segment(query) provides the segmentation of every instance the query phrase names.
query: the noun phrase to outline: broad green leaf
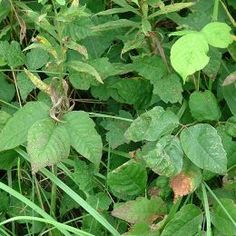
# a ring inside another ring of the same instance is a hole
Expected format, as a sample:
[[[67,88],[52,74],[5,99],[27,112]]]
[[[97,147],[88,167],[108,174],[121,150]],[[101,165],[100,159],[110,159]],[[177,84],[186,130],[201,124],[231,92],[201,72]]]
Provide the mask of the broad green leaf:
[[[26,63],[27,67],[31,70],[36,70],[42,67],[48,62],[49,57],[48,52],[40,48],[32,48],[30,52],[26,54]]]
[[[157,106],[152,109],[144,113],[139,117],[133,121],[131,125],[127,130],[125,134],[125,137],[129,140],[136,142],[143,140],[151,141],[155,141],[159,139],[163,136],[167,134],[169,134],[179,125],[179,121],[178,118],[173,112],[169,111],[165,111],[162,107],[158,106]]]
[[[70,61],[68,65],[70,67],[78,72],[86,73],[94,77],[98,82],[103,83],[103,81],[100,76],[96,69],[92,66],[86,63],[79,61]]]
[[[9,119],[10,117],[11,119],[11,115],[4,111],[0,110],[0,132],[1,132],[3,128]]]
[[[207,42],[212,46],[220,48],[226,48],[233,42],[233,38],[230,32],[232,28],[225,23],[219,22],[211,22],[204,27],[201,32],[203,33],[206,38]]]
[[[165,204],[161,198],[153,198],[149,200],[149,199],[142,197],[140,197],[135,200],[129,201],[120,205],[112,211],[112,215],[116,217],[126,221],[133,224],[140,223],[147,223],[152,224],[158,216],[163,215],[167,213],[167,210]]]
[[[113,99],[119,102],[136,105],[134,106],[140,109],[140,108],[144,108],[149,104],[151,100],[152,88],[151,84],[147,81],[141,78],[130,78],[132,79],[119,80],[110,87],[115,88],[119,97],[115,96],[114,92],[111,96],[113,97]]]
[[[203,92],[194,91],[190,96],[189,103],[190,110],[192,115],[196,120],[201,121],[210,121],[219,120],[221,116],[221,112],[216,99],[214,95],[211,91],[207,90]]]
[[[228,106],[229,106],[230,110],[234,116],[235,114],[236,116],[236,83],[231,84],[226,86],[223,86],[223,95],[226,101]]]
[[[147,167],[151,168],[154,172],[160,175],[163,175],[168,177],[177,175],[182,169],[183,163],[183,152],[179,139],[173,136],[163,136],[157,143],[147,143],[142,149],[141,153],[139,153],[139,154],[147,165]]]
[[[123,144],[130,142],[125,138],[124,134],[128,127],[129,127],[130,123],[129,121],[108,119],[102,122],[102,126],[107,130],[106,137],[106,141],[108,142],[112,149],[114,149]],[[119,117],[123,117],[128,119],[132,119],[132,117],[129,113],[122,110],[121,110],[118,115]]]
[[[25,57],[21,50],[20,45],[18,42],[14,41],[12,41],[10,45],[7,41],[4,41],[0,42],[0,55],[2,55],[9,66],[15,68],[24,64],[25,64]]]
[[[34,84],[31,81],[26,75],[24,72],[22,72],[17,75],[17,83],[20,93],[22,100],[25,101],[31,91],[36,88]]]
[[[0,151],[11,149],[12,149],[26,142],[29,128],[37,121],[48,117],[49,113],[49,107],[43,103],[41,102],[28,102],[24,107],[20,109],[16,112],[15,113],[12,118],[10,118],[4,127],[0,134]]]
[[[178,72],[182,77],[184,82],[186,81],[187,77],[188,76],[202,69],[207,65],[209,61],[209,57],[207,55],[209,48],[207,41],[201,33],[195,32],[197,33],[191,33],[183,36],[175,42],[171,49],[171,53],[170,60],[171,58],[171,63],[176,72]]]
[[[143,56],[145,57],[140,57],[134,60],[133,65],[134,70],[138,72],[140,76],[145,77],[143,78],[150,80],[152,84],[153,83],[160,78],[165,74],[166,74],[166,68],[160,56],[154,56],[148,57],[150,56]]]
[[[230,117],[227,121],[225,127],[226,125],[226,131],[230,136],[235,137],[236,137],[236,116],[232,116],[234,117]]]
[[[183,97],[182,94],[183,91],[182,84],[178,75],[176,74],[170,74],[154,81],[152,81],[152,83],[154,87],[153,93],[158,95],[161,99],[162,100],[166,103],[170,102],[171,103],[177,103],[177,102],[181,103]]]
[[[58,124],[50,118],[40,120],[35,123],[31,127],[28,132],[27,143],[27,150],[29,154],[33,174],[37,172],[41,169],[47,166],[51,166],[56,164],[64,159],[68,158],[70,150],[70,138],[68,133],[66,129],[62,124]]]
[[[224,198],[225,199],[219,199],[226,210],[232,218],[234,222],[234,225],[232,222],[229,218],[224,211],[221,206],[220,206],[215,202],[213,210],[212,219],[213,225],[223,234],[228,236],[232,236],[236,235],[236,205],[234,201],[233,200]]]
[[[94,195],[90,195],[87,199],[88,204],[93,207],[93,208],[98,210],[100,211],[104,210],[108,210],[110,205],[112,202],[110,197],[104,192],[100,192]]]
[[[134,162],[135,161],[129,161],[115,169],[108,174],[107,181],[108,185],[110,188],[112,193],[117,197],[125,200],[132,199],[138,196],[143,193],[144,193],[146,187],[147,179],[147,174],[145,166],[143,164]]]
[[[13,84],[11,84],[6,80],[7,78],[4,74],[0,72],[0,99],[5,101],[6,102],[10,102],[13,98],[15,94],[15,88]]]
[[[95,124],[93,121],[86,112],[80,111],[78,112],[70,112],[65,115],[64,114],[63,120],[64,119],[66,123],[65,125],[70,136],[71,144],[74,149],[80,154],[89,160],[93,163],[98,167],[99,166],[102,154],[102,147],[103,147],[101,138],[99,134],[97,132],[95,128]]]
[[[188,204],[190,205],[186,205],[180,209],[180,211],[175,214],[173,218],[169,221],[162,232],[161,236],[174,236],[172,235],[179,236],[187,235],[189,236],[193,236],[198,232],[200,227],[202,223],[203,217],[201,210],[196,206],[192,204]]]
[[[226,153],[223,147],[221,139],[217,132],[215,128],[208,124],[198,124],[191,127],[184,129],[181,133],[180,138],[183,149],[187,157],[196,165],[202,169],[212,171],[213,173],[224,174],[227,169],[227,160]]]
[[[84,161],[77,159],[75,159],[74,162],[74,172],[72,175],[75,182],[83,192],[89,193],[96,187],[96,183],[94,181],[95,168],[93,164],[91,163],[87,163]]]

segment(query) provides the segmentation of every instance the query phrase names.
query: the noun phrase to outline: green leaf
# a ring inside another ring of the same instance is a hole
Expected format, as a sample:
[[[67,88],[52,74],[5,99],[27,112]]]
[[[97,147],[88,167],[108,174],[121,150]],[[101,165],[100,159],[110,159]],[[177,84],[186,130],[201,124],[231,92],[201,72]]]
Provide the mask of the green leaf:
[[[0,151],[11,149],[12,149],[26,142],[29,128],[37,121],[45,118],[48,117],[49,113],[49,107],[44,104],[45,103],[39,102],[28,102],[24,107],[20,109],[16,112],[15,113],[12,118],[10,118],[0,134]]]
[[[118,19],[120,20],[110,21],[109,21],[105,23],[90,27],[93,32],[99,32],[113,30],[126,27],[139,28],[139,23],[125,19]]]
[[[223,210],[222,207],[216,203],[215,202],[213,210],[214,209],[212,216],[213,214],[212,221],[214,226],[223,234],[229,236],[234,236],[236,233],[236,225],[232,223],[232,222]],[[227,211],[234,221],[235,223],[236,221],[236,206],[234,201],[230,199],[219,199],[223,205],[226,211]],[[224,227],[221,226],[223,225]]]
[[[1,54],[9,66],[15,68],[24,64],[25,64],[25,57],[21,50],[20,45],[18,42],[14,41],[10,42],[12,43],[10,44],[6,41],[1,41],[0,44],[0,56]]]
[[[219,71],[222,61],[222,54],[218,49],[211,47],[210,48],[208,55],[210,58],[210,60],[206,67],[203,70],[204,73],[209,77],[213,79],[214,79]]]
[[[226,48],[233,42],[233,38],[231,34],[230,35],[231,27],[224,23],[220,22],[212,22],[208,24],[200,31],[205,35],[206,39],[211,46],[221,48]]]
[[[179,125],[179,121],[178,118],[173,112],[169,111],[165,111],[162,107],[157,106],[147,112],[143,113],[142,115],[133,121],[131,125],[127,130],[125,134],[125,137],[129,140],[136,142],[143,140],[151,141],[155,141],[159,139],[163,136],[167,134],[169,134]]]
[[[192,236],[196,234],[201,226],[203,218],[202,212],[201,212],[200,208],[199,208],[192,204],[191,204],[183,206],[180,211],[176,213],[172,219],[168,222],[163,231],[161,235],[162,236],[174,236],[172,235],[178,236],[182,236],[187,234],[188,236]]]
[[[196,120],[201,121],[206,121],[204,120],[210,121],[219,120],[221,116],[221,112],[216,99],[214,95],[211,91],[207,90],[203,92],[194,91],[190,96],[189,103],[190,110],[192,115]]]
[[[230,117],[227,121],[225,127],[226,125],[226,131],[230,136],[235,137],[236,137],[236,116],[232,116],[234,117]]]
[[[130,122],[121,120],[116,120],[108,119],[102,122],[102,126],[107,130],[106,137],[106,139],[110,146],[114,149],[121,145],[125,143],[128,143],[128,141],[125,137],[124,134],[130,124]],[[132,117],[129,113],[122,110],[121,110],[118,115],[119,117],[123,117],[128,119],[132,119]]]
[[[151,84],[147,81],[141,78],[130,78],[132,79],[119,80],[110,87],[117,90],[117,94],[120,96],[121,100],[114,96],[114,92],[112,95],[113,99],[117,100],[115,101],[136,105],[134,106],[140,109],[145,107],[149,104],[151,100],[152,88]]]
[[[150,225],[146,223],[139,223],[132,226],[132,227],[128,232],[123,235],[126,236],[135,236],[133,235],[138,236],[160,236],[159,229],[155,229],[155,227],[150,227]]]
[[[98,167],[99,166],[102,154],[102,147],[103,147],[101,138],[99,134],[97,132],[95,128],[95,124],[93,121],[86,112],[80,111],[78,112],[70,112],[66,114],[63,118],[66,122],[65,126],[66,126],[67,130],[70,135],[71,144],[74,149],[80,154],[89,160],[93,163]]]
[[[184,82],[186,81],[187,77],[188,76],[202,69],[207,65],[209,61],[209,57],[207,55],[209,48],[207,41],[201,33],[195,32],[196,33],[192,33],[185,35],[179,39],[175,42],[171,49],[171,55],[170,57],[172,66],[182,77]]]
[[[234,116],[235,114],[236,116],[236,83],[231,84],[226,86],[223,86],[223,95],[226,101],[228,106],[229,106],[230,110]]]
[[[33,126],[29,129],[28,133],[27,142],[27,150],[29,154],[33,174],[37,172],[41,169],[47,166],[51,166],[58,163],[64,159],[68,158],[70,150],[70,138],[68,133],[66,129],[62,124],[58,124],[50,118],[40,120],[33,124]]]
[[[26,75],[24,72],[22,72],[17,75],[17,83],[20,93],[22,100],[26,100],[29,94],[32,90],[36,88],[34,84],[31,81]]]
[[[126,200],[134,198],[140,195],[140,194],[144,193],[146,187],[147,179],[147,173],[145,168],[143,164],[134,162],[135,161],[128,161],[128,162],[110,172],[108,175],[107,180],[108,185],[110,188],[112,193],[119,198]]]
[[[88,193],[92,191],[92,189],[96,187],[96,183],[94,181],[95,168],[93,164],[91,163],[87,163],[84,161],[77,159],[75,159],[74,164],[74,172],[72,175],[75,182],[83,192]]]
[[[86,63],[79,61],[70,61],[68,65],[70,66],[68,67],[70,67],[78,72],[86,73],[94,77],[98,82],[103,83],[103,81],[96,69],[92,66]]]
[[[140,223],[147,223],[152,224],[158,216],[163,215],[167,213],[167,210],[165,204],[161,198],[153,198],[149,200],[149,199],[142,197],[140,197],[135,200],[129,201],[120,205],[112,211],[112,215],[116,217],[126,221],[133,224]]]
[[[60,5],[65,5],[66,3],[66,1],[64,0],[56,0],[56,2]]]
[[[153,93],[158,95],[161,99],[162,100],[166,103],[170,102],[171,103],[177,103],[177,102],[181,103],[183,97],[182,94],[183,91],[182,84],[178,75],[176,74],[170,74],[168,75],[163,77],[163,78],[152,81],[154,88]]]
[[[215,128],[208,124],[198,124],[191,127],[184,129],[181,133],[180,138],[183,149],[188,158],[196,165],[202,169],[211,171],[215,173],[222,174],[226,173],[227,167],[227,160],[226,153],[223,147],[221,139],[217,132]]]
[[[151,83],[155,83],[155,81],[162,77],[166,72],[166,68],[160,56],[145,56],[144,57],[140,57],[135,59],[133,63],[133,68],[137,73],[138,71],[139,75],[151,81]]]
[[[4,111],[0,110],[0,132],[1,132],[3,128],[9,119],[10,117],[11,119],[11,115]]]
[[[4,74],[0,72],[0,99],[6,101],[6,102],[10,102],[13,98],[15,94],[15,89],[13,84],[8,83],[6,79],[8,78],[4,75]]]
[[[18,154],[18,153],[13,150],[7,150],[9,151],[1,152],[0,155],[0,170],[10,170],[14,167],[17,166]]]
[[[147,167],[151,168],[155,173],[169,177],[177,175],[182,170],[183,162],[183,152],[179,139],[173,136],[168,135],[163,137],[156,143],[147,143],[142,149],[141,153],[139,153],[144,161],[146,163]]]
[[[48,61],[49,57],[48,53],[44,50],[40,48],[32,48],[30,52],[26,54],[26,63],[27,67],[31,70],[36,70],[44,66]]]
[[[100,211],[104,210],[108,210],[110,205],[112,202],[110,197],[104,192],[100,192],[94,195],[90,195],[87,199],[88,204],[93,207],[93,208],[98,210]]]

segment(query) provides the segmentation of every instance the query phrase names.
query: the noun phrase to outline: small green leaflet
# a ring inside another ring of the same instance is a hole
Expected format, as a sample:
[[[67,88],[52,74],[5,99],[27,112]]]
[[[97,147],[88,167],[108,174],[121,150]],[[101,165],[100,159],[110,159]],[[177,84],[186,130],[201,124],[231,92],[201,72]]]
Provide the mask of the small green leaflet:
[[[193,126],[192,126],[183,130],[180,135],[181,144],[186,155],[194,164],[203,169],[211,171],[214,173],[222,174],[226,173],[227,169],[227,158],[226,153],[223,147],[222,141],[215,128],[208,124],[198,124]]]
[[[93,76],[98,82],[103,83],[102,79],[96,69],[92,66],[86,63],[79,61],[70,61],[68,65],[70,67],[76,71],[79,72],[85,73]]]
[[[27,140],[28,141],[27,146],[27,150],[30,156],[30,160],[33,174],[39,170],[47,166],[50,166],[56,164],[69,156],[70,148],[70,138],[68,133],[66,129],[62,124],[58,124],[50,118],[45,119],[37,121],[29,130]]]
[[[158,106],[157,106],[152,109],[144,113],[139,117],[133,121],[131,125],[127,130],[125,134],[125,137],[129,140],[136,142],[143,140],[151,141],[155,141],[167,134],[170,134],[177,126],[178,128],[179,122],[178,118],[173,112],[169,111],[165,111],[162,107]]]

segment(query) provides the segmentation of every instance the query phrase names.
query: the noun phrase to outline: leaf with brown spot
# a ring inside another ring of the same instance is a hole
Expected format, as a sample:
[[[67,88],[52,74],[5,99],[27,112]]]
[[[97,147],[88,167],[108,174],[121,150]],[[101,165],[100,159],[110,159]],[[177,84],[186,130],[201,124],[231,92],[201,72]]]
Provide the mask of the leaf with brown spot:
[[[153,198],[149,200],[149,199],[142,197],[141,198],[137,198],[136,200],[129,201],[121,205],[112,211],[112,215],[128,222],[134,224],[143,222],[151,224],[157,219],[160,217],[162,218],[166,213],[167,211],[165,203],[163,202],[161,198]]]

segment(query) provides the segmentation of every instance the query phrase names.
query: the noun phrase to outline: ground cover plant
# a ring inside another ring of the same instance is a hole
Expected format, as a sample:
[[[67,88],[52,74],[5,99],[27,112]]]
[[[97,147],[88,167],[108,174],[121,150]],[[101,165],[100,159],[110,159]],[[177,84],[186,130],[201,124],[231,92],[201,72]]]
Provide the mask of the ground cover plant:
[[[236,43],[235,29],[236,1],[232,0],[65,0],[0,0],[0,217],[0,235],[47,235],[52,236],[67,235],[106,236],[110,235],[141,236],[204,236],[236,236]]]

